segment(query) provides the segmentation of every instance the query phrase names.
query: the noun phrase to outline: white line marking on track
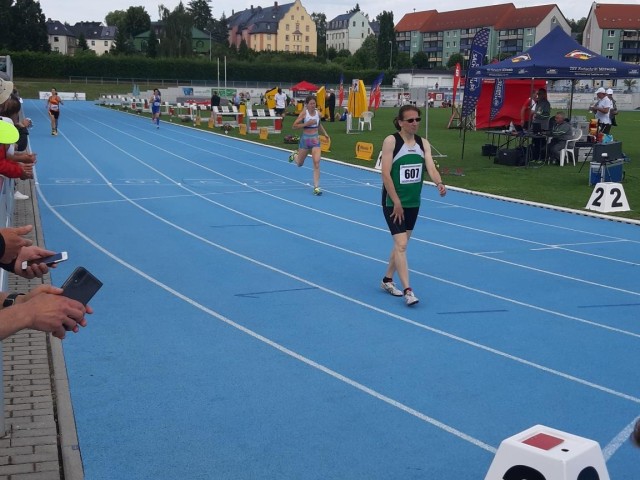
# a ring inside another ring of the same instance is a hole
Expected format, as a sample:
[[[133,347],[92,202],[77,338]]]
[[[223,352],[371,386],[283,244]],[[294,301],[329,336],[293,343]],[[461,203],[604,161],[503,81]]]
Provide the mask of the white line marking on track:
[[[237,323],[225,316],[208,308],[147,274],[112,253],[76,228],[49,203],[47,198],[42,191],[38,188],[39,197],[57,218],[80,237],[95,248],[113,260],[150,282],[211,316],[293,358],[371,396],[461,439],[468,442],[493,454],[498,450],[494,447],[488,444],[389,397],[296,352],[264,336]],[[204,239],[156,215],[133,202],[127,199],[128,202],[141,209],[155,218],[181,231],[223,250],[255,263],[261,264],[255,260]],[[312,284],[300,278],[285,272],[280,272],[303,283]],[[95,168],[88,159],[77,150],[93,168]],[[262,265],[276,271],[272,266]],[[116,192],[122,196],[120,192]],[[326,291],[323,287],[319,287]]]
[[[628,425],[605,446],[603,450],[603,456],[606,462],[610,459],[623,444],[629,441],[629,437],[634,428],[635,424],[640,418],[640,416],[637,417]]]
[[[536,363],[427,325],[415,321],[369,304],[325,287],[230,249],[200,236],[158,215],[133,201],[117,189],[113,188],[118,195],[126,199],[134,206],[160,221],[196,239],[250,262],[319,289],[327,293],[338,297],[363,307],[425,330],[533,368],[571,381],[632,402],[640,404],[640,398],[627,394]],[[481,293],[516,304],[566,318],[574,318],[569,316],[490,293],[481,291],[470,287],[419,272],[413,272],[454,286]],[[255,221],[303,238],[308,238],[303,235],[238,211],[207,198],[203,199]],[[386,260],[374,258],[357,252],[316,240],[318,243],[365,258],[381,263],[386,264]],[[90,160],[72,144],[72,146],[99,175],[104,177]],[[593,326],[604,328],[635,337],[640,337],[640,335],[623,331],[599,324]],[[170,180],[166,175],[132,155],[128,154],[142,164]],[[116,145],[103,139],[124,153],[128,153]],[[576,318],[576,320],[591,324],[592,322]],[[97,133],[93,134],[101,138]],[[188,188],[182,187],[189,192]]]

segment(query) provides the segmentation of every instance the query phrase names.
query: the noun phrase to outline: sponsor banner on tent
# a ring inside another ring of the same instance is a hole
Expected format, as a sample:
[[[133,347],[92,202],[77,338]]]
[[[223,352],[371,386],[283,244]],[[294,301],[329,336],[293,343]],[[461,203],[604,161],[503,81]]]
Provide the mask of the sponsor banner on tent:
[[[473,71],[482,66],[487,50],[489,38],[489,29],[484,28],[479,31],[475,35],[471,45],[469,61],[469,72]],[[482,83],[479,78],[470,78],[468,74],[464,91],[464,95],[462,109],[462,116],[468,116],[472,114],[475,109],[480,93]]]
[[[495,81],[495,82],[490,114],[490,120],[493,120],[501,109],[503,105],[505,96],[504,95],[505,92],[504,87],[504,79],[499,79]]]

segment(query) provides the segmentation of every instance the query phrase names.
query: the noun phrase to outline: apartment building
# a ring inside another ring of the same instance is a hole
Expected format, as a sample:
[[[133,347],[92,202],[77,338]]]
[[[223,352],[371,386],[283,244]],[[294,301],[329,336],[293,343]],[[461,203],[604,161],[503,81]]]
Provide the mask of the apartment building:
[[[99,55],[109,52],[113,44],[116,32],[116,27],[103,26],[98,22],[79,22],[72,26],[66,25],[60,22],[48,19],[46,23],[49,42],[52,51],[67,55],[74,55],[78,47],[78,39],[83,35],[89,48]]]
[[[327,22],[326,41],[326,49],[333,48],[337,51],[346,50],[353,54],[360,48],[367,37],[375,34],[374,26],[361,11],[357,11],[340,15]]]
[[[590,9],[583,34],[583,46],[608,58],[630,63],[640,64],[640,4],[601,4],[593,2]]]
[[[411,56],[420,51],[425,53],[429,60],[429,68],[435,68],[445,66],[452,54],[460,54],[467,60],[472,40],[479,29],[486,28],[490,30],[489,44],[487,50],[488,59],[515,55],[525,50],[547,34],[557,25],[570,34],[570,26],[556,4],[521,8],[516,8],[512,3],[443,12],[432,10],[408,14],[403,17],[395,27],[398,50],[407,53]]]

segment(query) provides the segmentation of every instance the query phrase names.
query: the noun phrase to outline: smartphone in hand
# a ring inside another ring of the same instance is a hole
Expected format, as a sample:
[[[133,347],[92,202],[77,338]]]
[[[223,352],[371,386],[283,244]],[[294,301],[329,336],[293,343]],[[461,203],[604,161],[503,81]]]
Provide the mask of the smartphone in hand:
[[[57,263],[68,260],[68,252],[60,252],[53,255],[46,257],[27,261],[23,261],[21,265],[22,270],[26,270],[30,265],[37,264],[45,263],[46,265],[51,266]]]
[[[99,280],[85,268],[80,266],[74,270],[61,287],[63,291],[62,295],[80,302],[84,305],[86,305],[102,286],[102,282]]]

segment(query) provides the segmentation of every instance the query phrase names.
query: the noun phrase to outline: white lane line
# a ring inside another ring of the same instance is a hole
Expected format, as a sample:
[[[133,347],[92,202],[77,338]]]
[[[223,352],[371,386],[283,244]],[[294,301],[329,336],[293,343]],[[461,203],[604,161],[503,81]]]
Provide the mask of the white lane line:
[[[640,404],[640,398],[624,393],[536,363],[450,333],[412,320],[377,307],[325,287],[240,253],[229,248],[211,241],[160,216],[133,201],[117,189],[111,186],[115,193],[125,199],[132,205],[160,221],[202,242],[257,265],[288,277],[360,306],[403,322],[450,339],[533,368],[634,403]],[[234,210],[221,204],[220,206],[254,221],[304,238],[305,236],[243,213]],[[386,260],[379,259],[355,252],[323,242],[317,242],[324,245],[381,263],[386,264]],[[72,146],[101,178],[106,179],[92,162],[72,144]],[[421,274],[430,278],[473,291],[477,290],[453,282],[428,275]],[[504,298],[504,300],[520,305],[527,306],[524,303]],[[148,167],[154,171],[170,180],[170,179],[153,167]],[[484,293],[496,298],[503,298],[486,292]],[[204,200],[220,205],[216,202],[205,198]],[[116,148],[126,153],[123,149],[112,144]],[[629,335],[638,337],[640,335],[629,333]],[[531,307],[542,311],[546,311],[541,308]],[[184,190],[191,191],[183,186]],[[146,163],[138,159],[142,164]],[[197,196],[197,192],[192,192]]]

